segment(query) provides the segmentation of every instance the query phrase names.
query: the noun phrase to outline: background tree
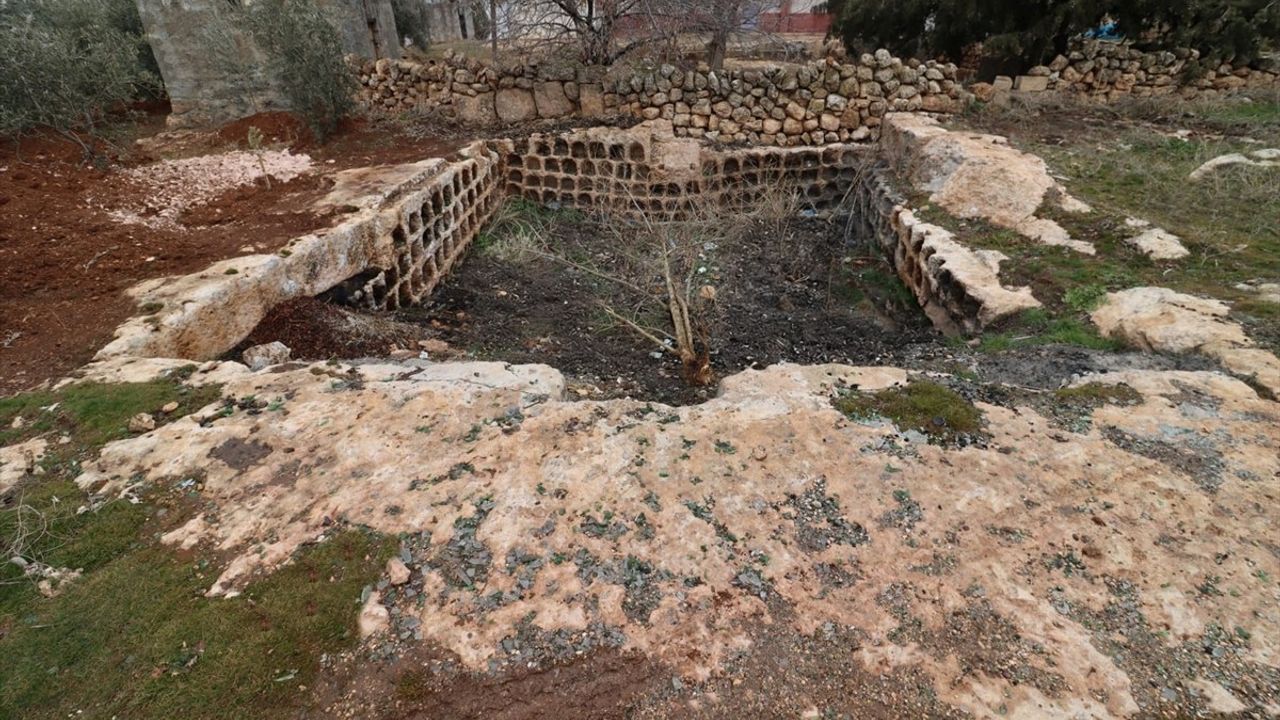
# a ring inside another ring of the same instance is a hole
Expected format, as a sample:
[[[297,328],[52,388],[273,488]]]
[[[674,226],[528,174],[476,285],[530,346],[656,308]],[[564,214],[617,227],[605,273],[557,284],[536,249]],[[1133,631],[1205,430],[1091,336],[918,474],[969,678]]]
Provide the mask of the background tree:
[[[510,0],[504,9],[497,11],[506,17],[507,35],[513,41],[527,46],[550,45],[574,48],[580,62],[591,65],[608,65],[637,48],[656,39],[651,32],[633,32],[637,28],[645,27],[649,16],[649,0]],[[623,28],[631,30],[624,38]]]
[[[707,47],[708,63],[713,70],[719,70],[723,68],[729,42],[734,33],[741,32],[745,26],[754,22],[769,8],[776,6],[776,2],[765,0],[710,0],[704,5],[695,6],[690,15],[686,28],[690,31],[706,33],[709,37]]]
[[[965,47],[981,41],[989,54],[1027,64],[1043,63],[1065,50],[1071,38],[1098,26],[1107,18],[1117,21],[1119,31],[1146,47],[1194,47],[1210,58],[1250,61],[1280,35],[1280,3],[1275,0],[832,0],[830,7],[837,17],[833,30],[853,50],[885,47],[898,54],[958,58]]]
[[[316,3],[294,0],[257,0],[251,3],[229,4],[205,32],[207,48],[227,70],[242,66],[236,74],[247,79],[253,73],[265,73],[286,97],[290,108],[304,118],[318,136],[323,137],[336,129],[340,120],[355,108],[355,93],[358,87],[354,71],[345,60],[342,43],[331,19]],[[261,52],[261,57],[247,57],[237,41],[241,37],[248,37]]]
[[[132,0],[29,0],[0,3],[0,136],[43,126],[68,134],[83,131],[91,132],[107,113],[147,92],[159,90],[159,81],[149,46],[144,41],[138,11]]]

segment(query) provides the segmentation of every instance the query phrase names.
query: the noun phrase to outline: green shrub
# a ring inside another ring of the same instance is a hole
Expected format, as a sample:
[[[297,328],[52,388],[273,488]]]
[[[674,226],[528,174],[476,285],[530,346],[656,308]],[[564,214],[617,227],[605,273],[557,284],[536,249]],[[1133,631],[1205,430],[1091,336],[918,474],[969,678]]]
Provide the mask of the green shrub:
[[[243,61],[237,43],[224,41],[238,33],[248,34],[265,56],[266,74],[277,81],[292,110],[305,118],[319,137],[336,130],[338,122],[354,108],[357,83],[353,69],[345,60],[341,40],[328,14],[314,3],[295,0],[258,0],[250,3],[230,7],[223,21],[228,27],[210,30],[209,37],[223,37],[223,42],[211,43],[211,50],[222,56],[228,69]]]
[[[828,4],[837,17],[833,30],[852,48],[867,49],[883,46],[899,54],[959,58],[966,46],[981,42],[988,53],[1001,58],[1021,60],[1025,65],[1045,62],[1065,50],[1071,38],[1098,26],[1106,17],[1116,21],[1121,32],[1148,47],[1170,48],[1189,47],[1200,49],[1208,59],[1249,62],[1258,58],[1280,33],[1280,4],[1271,0],[1042,0],[1034,3],[1021,0],[995,0],[977,3],[972,0],[833,0]]]
[[[106,113],[137,97],[143,90],[158,87],[149,48],[144,41],[137,9],[132,0],[28,0],[0,3],[0,135],[12,135],[40,126],[63,131],[92,130]]]
[[[1063,300],[1068,307],[1079,312],[1088,312],[1098,308],[1107,292],[1106,288],[1099,285],[1087,284],[1070,288],[1065,292]]]

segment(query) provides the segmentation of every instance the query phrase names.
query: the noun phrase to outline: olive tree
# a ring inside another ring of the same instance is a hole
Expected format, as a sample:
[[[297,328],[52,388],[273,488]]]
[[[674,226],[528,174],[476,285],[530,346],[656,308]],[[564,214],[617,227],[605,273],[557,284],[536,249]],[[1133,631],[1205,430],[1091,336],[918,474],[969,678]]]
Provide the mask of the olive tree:
[[[44,126],[70,135],[76,132],[92,132],[108,112],[137,97],[141,92],[159,87],[148,45],[143,40],[140,20],[132,0],[29,0],[19,3],[0,3],[0,134],[9,135]]]

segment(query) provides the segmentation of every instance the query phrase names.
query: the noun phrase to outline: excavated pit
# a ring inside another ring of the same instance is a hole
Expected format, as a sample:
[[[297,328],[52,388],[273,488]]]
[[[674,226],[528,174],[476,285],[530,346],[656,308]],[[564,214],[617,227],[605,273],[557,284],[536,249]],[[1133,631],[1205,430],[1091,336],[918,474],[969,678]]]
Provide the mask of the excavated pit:
[[[705,397],[672,391],[668,370],[642,332],[620,333],[601,320],[602,311],[618,325],[662,323],[625,292],[600,290],[598,281],[661,229],[697,221],[710,229],[709,240],[696,250],[698,296],[714,305],[696,331],[716,376],[779,362],[903,363],[943,346],[935,330],[951,335],[976,332],[1017,309],[1037,304],[1026,289],[1008,290],[998,283],[999,253],[971,252],[942,228],[918,221],[889,181],[893,159],[876,145],[838,144],[821,147],[718,147],[675,136],[657,121],[625,129],[601,127],[522,139],[475,142],[453,158],[336,172],[330,194],[320,202],[346,219],[335,227],[296,239],[274,255],[247,256],[221,262],[198,274],[148,282],[131,291],[147,314],[129,320],[97,358],[134,357],[217,358],[256,342],[282,340],[295,349],[294,359],[416,355],[419,346],[439,356],[551,363],[594,388],[593,396],[634,394],[681,403]],[[497,227],[513,218],[540,226],[538,247],[569,259],[552,268],[543,256],[515,263],[492,250],[504,244]],[[630,287],[661,285],[661,271],[627,277]],[[586,272],[573,257],[583,257],[597,272]]]
[[[558,256],[502,248],[509,238],[500,236],[478,249],[445,281],[426,305],[395,312],[395,319],[424,328],[429,337],[447,342],[452,353],[488,360],[546,364],[561,370],[583,397],[636,397],[672,404],[700,402],[715,394],[716,384],[700,388],[683,382],[679,360],[603,309],[612,308],[648,328],[670,328],[654,267],[618,245],[619,232],[643,235],[642,226],[612,218],[593,218],[562,212],[548,224],[546,241]],[[816,218],[769,222],[725,216],[724,222],[743,223],[740,237],[700,243],[695,261],[694,320],[704,332],[712,370],[716,378],[784,362],[803,364],[893,364],[941,349],[941,341],[882,255],[846,242],[844,223]],[[604,279],[594,268],[609,268],[627,284]],[[648,294],[631,287],[632,282],[654,288]],[[704,289],[715,296],[712,302],[697,295]],[[566,265],[565,256],[579,259],[580,266]]]
[[[429,350],[427,356],[547,364],[563,371],[583,397],[640,397],[672,404],[700,402],[715,394],[715,384],[695,388],[681,381],[679,360],[608,312],[616,309],[648,328],[670,321],[636,285],[662,287],[657,266],[636,267],[658,226],[689,236],[697,253],[688,269],[699,291],[697,321],[715,378],[779,363],[894,364],[930,356],[945,348],[884,245],[898,242],[891,218],[900,201],[884,183],[871,147],[840,144],[821,148],[715,150],[694,141],[657,137],[646,130],[591,129],[557,136],[538,136],[486,145],[496,163],[470,162],[423,195],[421,206],[410,206],[391,231],[394,262],[368,268],[311,301],[292,302],[272,311],[237,349],[272,340],[285,342],[299,359],[352,358]]]

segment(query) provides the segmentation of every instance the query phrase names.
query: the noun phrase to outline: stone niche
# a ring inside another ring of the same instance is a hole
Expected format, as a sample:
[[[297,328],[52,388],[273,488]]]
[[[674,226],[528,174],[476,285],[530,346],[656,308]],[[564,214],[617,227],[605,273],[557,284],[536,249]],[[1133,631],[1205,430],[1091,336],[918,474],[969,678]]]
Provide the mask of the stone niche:
[[[781,187],[799,194],[805,212],[829,215],[841,202],[871,154],[871,146],[846,144],[822,147],[717,149],[695,139],[674,137],[670,125],[657,120],[629,130],[591,128],[558,135],[535,134],[523,139],[498,143],[506,159],[506,193],[541,203],[568,205],[619,216],[643,215],[660,220],[676,219],[705,207],[724,212],[753,206],[766,193]]]

